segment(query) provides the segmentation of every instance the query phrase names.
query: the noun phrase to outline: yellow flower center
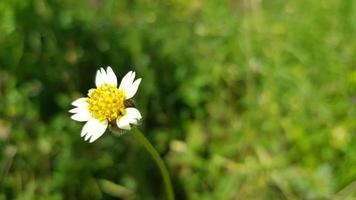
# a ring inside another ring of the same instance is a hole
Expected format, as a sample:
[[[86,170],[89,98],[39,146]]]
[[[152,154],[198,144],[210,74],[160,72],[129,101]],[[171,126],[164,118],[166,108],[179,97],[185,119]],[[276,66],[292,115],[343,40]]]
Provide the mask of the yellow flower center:
[[[113,123],[116,119],[120,118],[126,114],[124,102],[125,100],[125,92],[109,84],[105,84],[97,88],[89,90],[88,97],[87,103],[88,101],[88,109],[93,116],[97,119],[101,121],[105,121],[106,120]]]

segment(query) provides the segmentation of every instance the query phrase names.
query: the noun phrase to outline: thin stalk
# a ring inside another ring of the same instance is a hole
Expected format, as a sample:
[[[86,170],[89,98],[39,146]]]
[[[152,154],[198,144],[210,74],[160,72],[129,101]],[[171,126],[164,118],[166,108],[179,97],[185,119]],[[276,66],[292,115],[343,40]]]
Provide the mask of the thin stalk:
[[[155,161],[160,170],[161,174],[163,178],[164,183],[167,197],[168,200],[174,200],[174,194],[170,177],[167,169],[163,161],[160,156],[156,150],[140,130],[136,128],[135,127],[132,131],[134,136],[146,149]]]

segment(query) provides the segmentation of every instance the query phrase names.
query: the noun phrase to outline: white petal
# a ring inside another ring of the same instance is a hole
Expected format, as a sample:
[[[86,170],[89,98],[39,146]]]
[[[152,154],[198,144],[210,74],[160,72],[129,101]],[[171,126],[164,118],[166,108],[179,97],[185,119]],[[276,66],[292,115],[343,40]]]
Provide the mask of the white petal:
[[[100,70],[102,75],[103,83],[106,83],[108,78],[107,74],[104,68],[100,68]]]
[[[123,78],[120,84],[119,89],[123,90],[125,88],[129,85],[131,85],[134,79],[135,75],[136,74],[132,71],[129,71]]]
[[[79,106],[74,108],[68,111],[71,113],[76,113],[80,112],[84,110],[85,111],[87,111],[88,103],[86,102],[82,102],[84,103],[79,104]]]
[[[81,110],[77,107],[75,108],[74,108],[68,111],[71,113],[75,114],[79,112]]]
[[[91,119],[87,122],[86,122],[81,131],[81,137],[83,137],[88,134],[89,131],[92,130],[93,126],[93,119]]]
[[[128,130],[132,129],[131,128],[129,121],[129,118],[125,117],[123,117],[117,120],[117,126],[121,129]]]
[[[137,91],[139,85],[141,81],[141,79],[136,79],[138,80],[134,81],[135,76],[135,72],[131,71],[125,75],[120,84],[119,89],[125,91],[126,97],[126,99],[132,98],[135,94]]]
[[[95,82],[96,86],[98,87],[104,84],[106,79],[106,74],[104,69],[102,68],[99,70],[97,70]]]
[[[86,141],[91,137],[93,133],[92,132],[88,132],[85,136],[84,140]]]
[[[126,99],[129,99],[133,97],[136,93],[138,89],[140,83],[142,79],[140,79],[142,78],[138,79],[135,81],[133,83],[130,87],[127,87],[125,91],[126,97]]]
[[[78,106],[77,107],[84,103],[86,103],[87,99],[88,98],[86,98],[82,97],[84,98],[79,98],[72,102],[73,107],[74,106]]]
[[[91,115],[88,109],[86,108],[88,107],[77,107],[75,108],[74,108],[68,111],[71,113],[76,114],[80,113],[78,114]]]
[[[128,130],[132,129],[131,128],[130,124],[135,124],[136,126],[138,122],[142,117],[140,113],[136,108],[133,108],[129,107],[131,108],[126,108],[126,115],[125,115],[121,118],[117,120],[117,126],[122,129]]]
[[[111,85],[116,87],[117,85],[117,78],[111,67],[109,66],[106,71],[107,73],[107,78],[106,82]]]
[[[90,143],[95,141],[96,140],[102,135],[103,135],[108,125],[107,121],[103,122],[100,121],[94,118],[91,118],[84,126],[81,132],[81,136],[84,137],[85,135],[85,140],[86,140],[90,139]]]
[[[102,82],[102,76],[100,70],[97,70],[95,79],[95,83],[98,88]]]
[[[106,129],[108,125],[106,122],[106,124],[100,123],[101,124],[97,124],[95,128],[96,131],[92,133],[92,137],[91,137],[89,142],[91,143],[98,139],[100,137],[104,134]]]
[[[100,68],[101,73],[104,79],[107,77],[107,74],[105,70],[103,69],[105,68]]]
[[[76,111],[79,111],[75,114],[71,116],[71,119],[81,122],[83,122],[88,121],[91,117],[90,113],[88,113],[90,112],[84,109],[81,109]]]
[[[142,117],[142,116],[138,109],[130,107],[128,108],[126,108],[126,115],[131,117],[132,118],[140,120]]]
[[[88,103],[87,102],[83,102],[77,106],[77,108],[84,109],[86,110],[88,106]]]
[[[77,109],[79,108],[74,108],[68,111],[71,113],[77,113]]]

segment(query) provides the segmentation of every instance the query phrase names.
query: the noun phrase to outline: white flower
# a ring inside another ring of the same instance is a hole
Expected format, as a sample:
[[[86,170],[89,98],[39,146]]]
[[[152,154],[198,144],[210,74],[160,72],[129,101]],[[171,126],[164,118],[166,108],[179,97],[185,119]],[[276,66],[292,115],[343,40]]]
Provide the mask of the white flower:
[[[76,107],[72,109],[69,112],[74,114],[70,117],[74,120],[82,122],[86,122],[81,131],[81,136],[84,137],[85,141],[93,142],[103,135],[108,126],[111,126],[126,130],[130,130],[132,124],[136,126],[142,117],[139,111],[135,108],[126,106],[128,100],[134,96],[142,79],[140,78],[135,81],[135,72],[131,71],[124,76],[120,84],[119,88],[117,88],[117,78],[111,67],[107,67],[106,71],[102,68],[97,71],[95,82],[97,88],[88,90],[88,97],[80,98],[72,102],[72,105]]]

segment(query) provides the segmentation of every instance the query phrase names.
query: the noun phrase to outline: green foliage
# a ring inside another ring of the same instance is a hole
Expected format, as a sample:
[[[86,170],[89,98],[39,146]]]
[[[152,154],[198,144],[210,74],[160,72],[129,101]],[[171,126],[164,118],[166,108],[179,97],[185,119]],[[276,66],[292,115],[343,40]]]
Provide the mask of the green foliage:
[[[315,199],[328,198],[351,199],[356,196],[356,105],[356,3],[351,0],[331,0],[319,1],[297,0],[280,1],[214,0],[172,1],[60,0],[1,0],[0,8],[0,199],[164,199],[163,183],[155,163],[129,133],[119,137],[107,133],[95,143],[89,144],[79,137],[82,124],[71,120],[68,112],[71,101],[86,94],[88,89],[94,87],[95,69],[110,65],[120,78],[131,68],[143,79],[136,98],[137,105],[144,117],[141,128],[167,162],[174,184],[177,199]]]

